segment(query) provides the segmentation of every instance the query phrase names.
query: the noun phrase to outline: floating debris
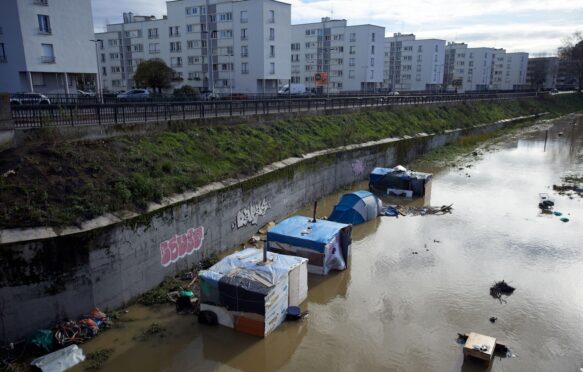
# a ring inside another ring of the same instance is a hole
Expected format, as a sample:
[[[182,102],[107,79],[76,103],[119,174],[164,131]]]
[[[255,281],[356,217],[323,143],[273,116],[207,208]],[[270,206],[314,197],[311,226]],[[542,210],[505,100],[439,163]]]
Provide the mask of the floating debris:
[[[411,215],[410,216],[438,215],[442,215],[452,213],[453,208],[453,204],[452,204],[439,207],[429,206],[422,207],[404,206],[399,205],[386,207],[381,211],[381,215],[394,217]]]
[[[498,318],[493,316],[494,317],[490,317],[489,320],[491,323],[495,323]]]
[[[495,298],[503,302],[502,295],[509,296],[515,291],[515,288],[509,285],[503,280],[502,281],[496,282],[490,289],[490,295]]]

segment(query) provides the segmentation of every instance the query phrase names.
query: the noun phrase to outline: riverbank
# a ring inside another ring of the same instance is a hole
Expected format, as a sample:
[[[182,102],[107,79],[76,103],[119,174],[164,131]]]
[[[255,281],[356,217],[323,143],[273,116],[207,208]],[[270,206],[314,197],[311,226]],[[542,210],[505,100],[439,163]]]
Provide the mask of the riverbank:
[[[421,133],[439,133],[456,128],[468,128],[477,124],[545,111],[557,115],[583,109],[582,95],[561,95],[542,98],[436,106],[416,106],[382,109],[337,115],[305,115],[297,118],[257,124],[243,120],[237,125],[204,127],[195,125],[189,130],[137,136],[128,136],[96,141],[64,142],[47,140],[0,152],[0,217],[0,226],[7,228],[78,225],[102,214],[124,210],[140,213],[145,211],[151,202],[159,202],[165,197],[193,190],[219,180],[236,179],[254,174],[264,166],[283,159],[329,148]]]

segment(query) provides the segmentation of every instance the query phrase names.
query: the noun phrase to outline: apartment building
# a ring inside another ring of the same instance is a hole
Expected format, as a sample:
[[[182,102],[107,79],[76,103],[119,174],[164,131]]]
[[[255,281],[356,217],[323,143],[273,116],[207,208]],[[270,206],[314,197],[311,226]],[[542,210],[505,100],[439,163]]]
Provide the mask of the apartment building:
[[[488,90],[490,83],[492,72],[492,59],[495,49],[493,48],[468,48],[468,44],[451,42],[446,45],[445,54],[444,84],[447,90],[461,92]]]
[[[0,91],[14,92],[75,93],[77,81],[94,81],[97,68],[95,46],[92,41],[94,37],[91,0],[2,0],[0,14]]]
[[[288,4],[272,0],[178,0],[167,2],[167,15],[160,19],[124,13],[124,23],[107,25],[106,32],[96,34],[95,38],[100,40],[99,65],[104,90],[124,90],[136,87],[132,77],[137,67],[142,61],[155,58],[161,59],[175,71],[173,84],[174,88],[187,85],[204,90],[212,90],[222,93],[275,93],[281,85],[289,81],[291,67],[289,46],[291,42],[290,28],[292,7]]]
[[[319,22],[295,25],[291,25],[291,82],[304,84],[307,89],[313,89],[323,93],[336,93],[344,91],[373,91],[381,87],[383,80],[383,69],[384,27],[371,25],[360,25],[348,26],[346,20],[333,20],[327,17]]]
[[[542,90],[546,90],[555,89],[557,85],[558,72],[559,68],[559,57],[541,57],[537,58],[528,58],[527,77],[527,84],[531,89]]]
[[[404,34],[396,33],[391,37],[385,38],[384,55],[384,88],[391,91],[411,91],[440,90],[443,84],[446,40],[432,39],[417,40],[414,34]]]
[[[518,90],[528,88],[526,79],[527,75],[528,59],[528,53],[508,53],[503,49],[495,49],[492,56],[492,66],[490,84],[489,90]]]

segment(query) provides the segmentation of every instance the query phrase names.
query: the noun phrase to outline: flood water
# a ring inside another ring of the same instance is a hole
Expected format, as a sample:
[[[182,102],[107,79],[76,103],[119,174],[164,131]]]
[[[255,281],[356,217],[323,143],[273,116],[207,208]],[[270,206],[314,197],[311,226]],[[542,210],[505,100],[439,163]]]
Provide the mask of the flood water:
[[[583,119],[578,116],[576,126],[571,125],[573,117],[556,120],[550,129],[545,150],[545,129],[523,133],[500,144],[495,151],[487,151],[468,168],[420,169],[434,172],[430,205],[454,205],[453,214],[438,216],[384,217],[354,228],[351,266],[348,270],[325,277],[309,276],[309,299],[301,306],[310,311],[310,317],[301,323],[285,323],[265,340],[243,334],[224,327],[199,326],[193,316],[176,316],[172,306],[163,306],[154,310],[136,306],[130,308],[121,327],[110,330],[83,347],[88,352],[110,347],[116,350],[103,369],[111,371],[192,371],[196,370],[293,371],[387,371],[483,371],[485,365],[462,359],[462,346],[456,343],[457,333],[476,332],[495,337],[510,347],[515,357],[494,359],[491,371],[579,371],[583,364],[583,198],[555,195],[549,187],[568,172],[583,173]],[[571,219],[564,224],[558,217],[539,214],[538,194],[542,192],[553,194],[556,204],[555,209]],[[502,303],[489,295],[489,286],[503,278],[517,290]],[[140,340],[139,333],[153,321],[167,327],[166,337]],[[344,190],[319,202],[319,216],[327,215]],[[299,211],[310,216],[311,206]],[[499,318],[495,324],[489,321],[491,315]],[[356,188],[367,188],[365,182]]]

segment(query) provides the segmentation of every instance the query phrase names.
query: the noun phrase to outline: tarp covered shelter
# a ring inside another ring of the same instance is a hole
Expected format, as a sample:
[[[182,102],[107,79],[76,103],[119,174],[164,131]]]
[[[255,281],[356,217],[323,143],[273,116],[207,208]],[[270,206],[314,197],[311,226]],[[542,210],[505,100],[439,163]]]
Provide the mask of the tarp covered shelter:
[[[318,220],[314,222],[311,218],[303,216],[294,216],[282,221],[268,231],[267,236],[267,247],[269,251],[308,258],[308,272],[325,275],[331,270],[345,270],[348,266],[348,258],[352,241],[351,237],[352,229],[350,225],[324,220]]]
[[[369,177],[369,190],[379,192],[385,195],[405,195],[409,197],[417,197],[424,196],[430,187],[432,174],[412,171],[400,166],[393,168],[382,168],[378,167],[373,170]]]
[[[303,258],[276,254],[271,252],[267,252],[267,262],[263,262],[263,251],[253,248],[248,248],[224,258],[212,267],[199,273],[201,300],[201,310],[212,311],[216,314],[220,324],[234,328],[239,331],[259,336],[266,336],[281,324],[285,318],[288,306],[297,306],[304,301],[308,294],[307,277],[307,260]]]
[[[331,214],[328,218],[329,221],[355,225],[360,224],[378,217],[382,208],[382,202],[375,195],[368,191],[357,191],[343,195]]]

